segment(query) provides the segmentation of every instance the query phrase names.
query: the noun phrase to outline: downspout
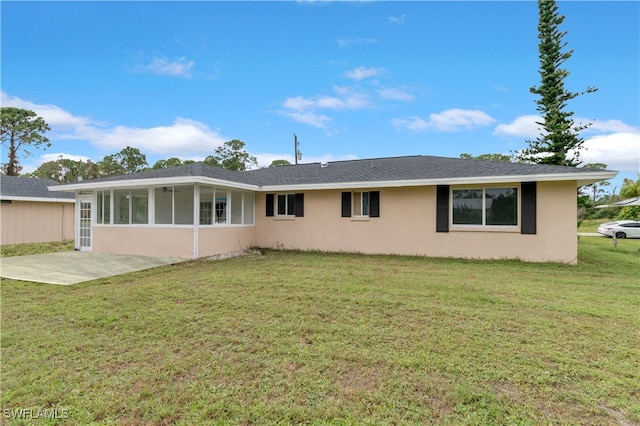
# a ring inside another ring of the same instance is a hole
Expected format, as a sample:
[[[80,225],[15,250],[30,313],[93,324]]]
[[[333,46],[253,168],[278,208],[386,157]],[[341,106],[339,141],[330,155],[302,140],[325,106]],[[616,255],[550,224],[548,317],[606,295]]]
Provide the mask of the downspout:
[[[199,257],[199,248],[198,250],[199,242],[199,213],[200,197],[199,184],[195,182],[194,187],[194,207],[193,211],[194,231],[194,235],[193,239],[194,243],[193,252],[193,258],[196,259]]]

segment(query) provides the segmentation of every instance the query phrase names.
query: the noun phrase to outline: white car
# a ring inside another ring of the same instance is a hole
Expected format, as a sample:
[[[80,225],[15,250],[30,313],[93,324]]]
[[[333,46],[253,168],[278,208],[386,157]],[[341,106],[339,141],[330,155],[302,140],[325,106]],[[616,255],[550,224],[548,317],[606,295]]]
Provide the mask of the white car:
[[[598,229],[598,233],[608,237],[614,237],[619,239],[628,238],[640,238],[640,221],[628,220],[621,220],[618,221],[601,224]]]

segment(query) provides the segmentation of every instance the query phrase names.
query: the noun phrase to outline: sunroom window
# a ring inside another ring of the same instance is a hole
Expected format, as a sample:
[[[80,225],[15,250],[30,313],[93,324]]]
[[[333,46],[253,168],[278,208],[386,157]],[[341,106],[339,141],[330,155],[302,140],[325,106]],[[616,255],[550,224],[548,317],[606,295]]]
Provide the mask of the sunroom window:
[[[110,191],[97,191],[97,216],[96,220],[98,224],[110,224]]]
[[[518,188],[514,187],[508,187],[500,188],[496,187],[486,188],[454,189],[452,192],[452,225],[502,226],[518,226]]]

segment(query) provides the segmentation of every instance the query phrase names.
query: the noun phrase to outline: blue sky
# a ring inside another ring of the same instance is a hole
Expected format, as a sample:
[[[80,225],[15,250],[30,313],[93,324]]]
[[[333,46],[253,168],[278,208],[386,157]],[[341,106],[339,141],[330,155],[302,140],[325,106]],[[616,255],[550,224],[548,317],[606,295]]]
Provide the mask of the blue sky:
[[[535,98],[528,89],[539,84],[537,34],[538,12],[534,1],[494,2],[372,2],[25,2],[1,1],[2,105],[32,109],[50,123],[52,148],[21,160],[26,172],[60,156],[97,160],[131,145],[145,153],[150,166],[159,159],[172,157],[201,160],[229,139],[241,139],[264,166],[281,157],[293,162],[293,134],[297,134],[304,162],[419,154],[457,157],[461,154],[508,153],[525,148],[525,141],[538,135]],[[613,183],[618,186],[623,177],[636,179],[640,164],[640,2],[585,2],[559,1],[559,12],[567,18],[561,27],[573,55],[564,65],[571,73],[565,81],[566,89],[578,92],[595,85],[600,91],[571,100],[567,107],[577,121],[596,121],[583,135],[588,151],[583,153],[584,163],[601,162],[622,173]]]

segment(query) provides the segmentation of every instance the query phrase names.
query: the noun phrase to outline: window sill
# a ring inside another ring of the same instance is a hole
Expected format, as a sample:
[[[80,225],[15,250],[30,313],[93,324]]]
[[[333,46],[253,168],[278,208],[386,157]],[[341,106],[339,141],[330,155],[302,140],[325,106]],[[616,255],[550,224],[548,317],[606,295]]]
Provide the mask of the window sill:
[[[294,216],[274,216],[274,220],[279,221],[293,221],[297,218]]]
[[[349,219],[351,219],[351,221],[360,222],[367,222],[371,219],[370,218],[369,216],[353,216]]]
[[[516,226],[503,226],[469,225],[450,225],[449,232],[489,232],[512,233],[520,233],[520,227]]]

